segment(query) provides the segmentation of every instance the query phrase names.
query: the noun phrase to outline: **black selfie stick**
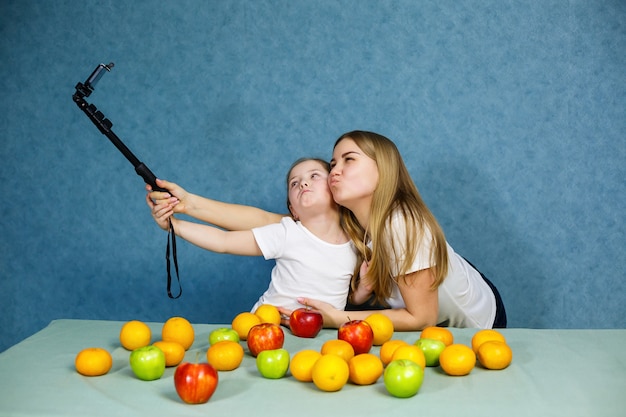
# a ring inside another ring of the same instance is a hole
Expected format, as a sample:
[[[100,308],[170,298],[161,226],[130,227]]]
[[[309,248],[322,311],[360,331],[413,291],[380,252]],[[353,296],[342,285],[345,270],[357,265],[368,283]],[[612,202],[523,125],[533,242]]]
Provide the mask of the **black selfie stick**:
[[[86,102],[85,97],[89,97],[93,91],[96,84],[105,73],[110,71],[113,67],[115,63],[99,64],[84,83],[78,82],[75,88],[76,92],[73,95],[73,100],[78,106],[89,118],[100,131],[115,145],[134,167],[137,174],[141,176],[147,184],[151,185],[153,191],[169,192],[167,190],[156,185],[156,177],[144,163],[140,161],[118,137],[111,129],[113,125],[111,121],[107,119],[103,113],[97,109],[95,105]],[[178,272],[175,233],[171,222],[170,222],[166,252],[167,270],[167,293],[170,298],[179,298],[182,293],[182,289]],[[172,245],[173,259],[180,292],[175,297],[171,292],[170,253],[170,240]]]
[[[138,159],[111,129],[113,125],[111,121],[107,119],[103,113],[97,109],[95,105],[86,102],[85,97],[89,97],[93,91],[96,84],[105,72],[109,72],[115,64],[112,62],[106,65],[100,63],[84,83],[79,82],[76,86],[76,91],[73,96],[73,100],[78,106],[89,118],[100,131],[103,134],[115,145],[134,167],[137,174],[141,176],[147,184],[150,184],[153,190],[167,192],[167,190],[156,186],[156,177],[145,164]]]

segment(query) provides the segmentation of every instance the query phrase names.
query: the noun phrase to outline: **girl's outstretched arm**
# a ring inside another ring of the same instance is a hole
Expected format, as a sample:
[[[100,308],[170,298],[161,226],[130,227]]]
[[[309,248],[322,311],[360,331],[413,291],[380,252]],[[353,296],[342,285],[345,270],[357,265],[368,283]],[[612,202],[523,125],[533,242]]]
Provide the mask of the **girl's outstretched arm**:
[[[167,213],[181,213],[228,230],[246,230],[279,222],[285,215],[269,212],[255,207],[222,202],[190,193],[175,183],[157,179],[157,185],[168,190],[169,192],[152,191],[150,185],[145,186],[149,192],[148,196],[153,202],[152,210],[153,216],[160,217]]]
[[[258,246],[251,230],[239,231],[225,231],[215,227],[182,220],[171,217],[172,224],[176,235],[193,244],[201,248],[218,253],[226,253],[235,255],[256,256],[261,256],[262,252]]]

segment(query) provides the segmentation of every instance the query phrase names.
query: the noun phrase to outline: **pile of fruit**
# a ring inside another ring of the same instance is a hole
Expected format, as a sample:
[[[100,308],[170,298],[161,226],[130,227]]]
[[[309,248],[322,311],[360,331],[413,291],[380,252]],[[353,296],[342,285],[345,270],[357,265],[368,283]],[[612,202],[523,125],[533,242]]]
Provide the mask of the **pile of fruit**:
[[[284,378],[289,372],[296,381],[312,383],[321,391],[330,392],[339,391],[349,382],[355,385],[372,385],[382,377],[385,386],[390,395],[401,398],[413,397],[423,384],[425,367],[439,367],[450,376],[467,376],[478,362],[484,369],[505,369],[512,362],[512,351],[501,333],[492,329],[478,330],[472,337],[471,346],[455,343],[452,332],[445,328],[432,326],[424,329],[414,344],[398,339],[393,339],[394,329],[391,319],[379,312],[374,312],[364,320],[349,320],[338,329],[337,338],[324,342],[320,350],[304,349],[292,355],[283,347],[285,338],[278,309],[270,305],[262,305],[254,313],[246,312],[237,314],[230,326],[213,330],[209,335],[209,347],[206,352],[206,363],[182,363],[185,353],[195,341],[194,327],[183,317],[172,317],[164,323],[159,341],[150,344],[152,336],[150,329],[145,323],[136,320],[125,323],[120,330],[120,345],[130,351],[130,367],[137,378],[148,381],[161,378],[166,367],[177,367],[174,374],[174,383],[177,393],[185,403],[195,404],[208,402],[218,384],[218,372],[233,371],[241,365],[245,355],[244,341],[250,355],[255,358],[257,368],[261,376],[270,379]],[[75,363],[76,371],[85,376],[105,375],[112,368],[112,356],[103,348],[87,348],[76,354]],[[314,338],[323,326],[322,314],[303,307],[293,312],[289,320],[291,332],[296,336]],[[371,353],[372,346],[380,346],[378,355]]]

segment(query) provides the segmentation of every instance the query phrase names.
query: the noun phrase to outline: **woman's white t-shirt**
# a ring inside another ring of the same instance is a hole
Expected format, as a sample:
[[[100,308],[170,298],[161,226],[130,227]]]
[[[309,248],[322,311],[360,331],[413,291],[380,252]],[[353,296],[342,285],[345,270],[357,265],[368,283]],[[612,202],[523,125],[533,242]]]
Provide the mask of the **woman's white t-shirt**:
[[[494,293],[477,270],[472,267],[465,259],[456,253],[446,241],[449,261],[448,274],[438,289],[438,324],[452,327],[465,328],[492,328],[496,313],[496,305]],[[417,254],[411,267],[407,273],[419,271],[434,266],[430,258],[431,240],[431,231],[427,228],[423,234],[422,240],[418,247]],[[392,218],[392,228],[397,242],[405,243],[406,224],[400,212],[396,211]],[[392,308],[406,308],[405,303],[396,284],[394,284],[391,296],[386,300]],[[391,264],[396,266],[401,264],[402,259],[397,259]],[[395,270],[393,275],[398,276]],[[398,253],[402,253],[401,249]]]
[[[275,259],[276,264],[271,273],[271,281],[268,288],[253,307],[252,311],[262,304],[269,304],[293,310],[304,306],[297,302],[297,297],[306,297],[326,302],[341,310],[345,308],[351,279],[356,263],[356,252],[351,242],[340,244],[332,244],[319,239],[298,221],[285,217],[279,223],[252,229],[256,241],[266,260]]]

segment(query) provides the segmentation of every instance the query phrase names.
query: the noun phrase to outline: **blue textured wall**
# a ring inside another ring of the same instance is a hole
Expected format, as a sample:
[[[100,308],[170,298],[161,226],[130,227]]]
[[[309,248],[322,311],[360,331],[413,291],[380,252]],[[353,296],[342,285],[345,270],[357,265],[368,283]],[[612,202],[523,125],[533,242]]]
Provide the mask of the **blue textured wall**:
[[[0,209],[0,274],[1,278],[0,351],[58,318],[166,320],[171,315],[183,315],[196,322],[229,322],[236,313],[248,309],[267,285],[271,263],[259,259],[209,254],[180,241],[179,254],[184,293],[180,300],[168,300],[165,291],[165,233],[156,227],[144,202],[143,184],[130,165],[70,100],[75,87],[101,62],[115,61],[115,69],[101,80],[90,99],[114,122],[113,130],[157,174],[202,195],[283,211],[283,177],[292,160],[305,155],[329,157],[335,137],[356,128],[378,131],[396,141],[424,197],[440,221],[451,244],[497,283],[507,305],[511,327],[625,327],[626,87],[626,3],[622,1],[199,1],[66,1],[4,0],[0,5],[0,175],[3,203]]]

